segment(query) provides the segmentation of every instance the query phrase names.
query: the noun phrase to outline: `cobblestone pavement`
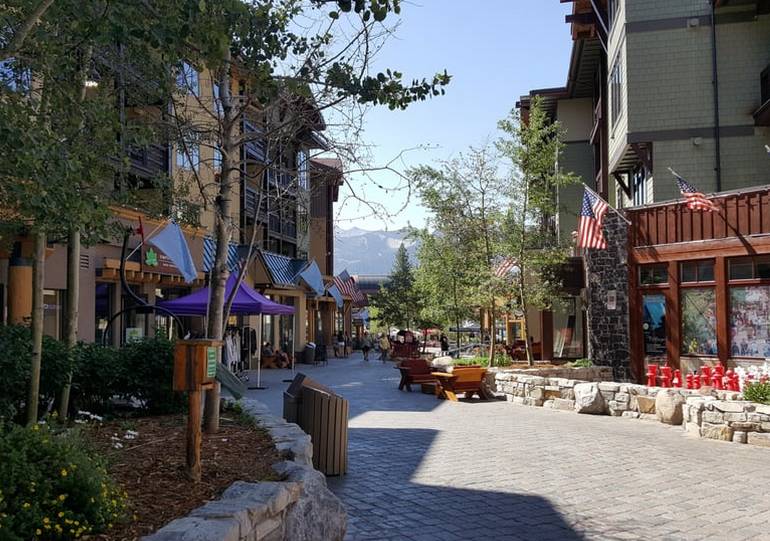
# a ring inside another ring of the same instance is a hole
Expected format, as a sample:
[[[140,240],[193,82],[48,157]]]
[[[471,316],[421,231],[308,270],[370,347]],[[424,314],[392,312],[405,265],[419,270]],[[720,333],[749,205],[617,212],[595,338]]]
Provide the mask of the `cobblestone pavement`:
[[[667,427],[656,422],[586,415],[518,406],[502,402],[444,402],[418,392],[398,392],[398,373],[391,366],[355,358],[331,361],[330,367],[301,370],[351,400],[348,475],[329,479],[329,487],[344,501],[349,513],[348,540],[560,540],[770,540],[770,449],[688,438],[679,427]],[[278,409],[281,383],[254,396]],[[268,376],[278,383],[279,371],[272,371]]]

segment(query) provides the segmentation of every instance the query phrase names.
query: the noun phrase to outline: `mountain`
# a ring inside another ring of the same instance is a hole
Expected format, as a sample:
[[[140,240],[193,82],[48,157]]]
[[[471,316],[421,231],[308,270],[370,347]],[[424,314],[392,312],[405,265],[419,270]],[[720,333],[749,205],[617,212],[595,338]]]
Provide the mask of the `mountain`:
[[[369,231],[354,227],[350,229],[335,228],[334,261],[335,273],[346,269],[351,274],[389,274],[392,268],[397,251],[402,241],[407,249],[411,259],[415,260],[416,244],[414,240],[404,240],[405,231]]]

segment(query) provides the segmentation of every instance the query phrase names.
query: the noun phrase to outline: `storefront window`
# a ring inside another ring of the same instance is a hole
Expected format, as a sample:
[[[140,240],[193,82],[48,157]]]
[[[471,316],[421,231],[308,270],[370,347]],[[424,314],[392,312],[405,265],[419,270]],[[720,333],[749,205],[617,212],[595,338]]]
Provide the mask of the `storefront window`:
[[[294,315],[290,315],[286,316],[278,316],[279,324],[280,344],[279,344],[282,351],[292,353],[296,345],[294,342]],[[294,307],[294,299],[290,297],[288,298],[284,298],[283,304]]]
[[[736,356],[766,358],[770,356],[770,286],[751,286],[747,287],[731,287],[730,294],[731,356]]]
[[[706,282],[714,281],[714,260],[708,260],[706,261],[697,261],[682,263],[681,266],[681,283]]]
[[[660,356],[666,354],[666,320],[665,316],[666,306],[664,294],[647,294],[643,296],[643,319],[642,326],[643,332],[644,352],[646,356]]]
[[[63,292],[59,290],[46,290],[44,292],[43,303],[44,301],[44,334],[58,339],[62,337],[63,333]]]
[[[582,308],[579,297],[571,296],[558,299],[552,306],[554,338],[554,358],[579,358],[584,356],[583,343],[583,327]]]
[[[639,281],[640,285],[653,285],[664,284],[668,282],[668,270],[666,264],[658,264],[654,265],[647,265],[639,267]]]
[[[109,319],[113,313],[112,306],[113,284],[105,283],[96,283],[95,294],[95,339],[96,343],[102,343]],[[110,337],[107,337],[107,343],[110,343]]]
[[[717,355],[716,328],[716,300],[714,288],[690,288],[682,290],[681,298],[682,308],[682,337],[681,350],[682,354],[703,355]]]
[[[754,279],[766,279],[770,278],[770,257],[766,256],[761,257],[733,259],[729,261],[729,277],[731,280]]]

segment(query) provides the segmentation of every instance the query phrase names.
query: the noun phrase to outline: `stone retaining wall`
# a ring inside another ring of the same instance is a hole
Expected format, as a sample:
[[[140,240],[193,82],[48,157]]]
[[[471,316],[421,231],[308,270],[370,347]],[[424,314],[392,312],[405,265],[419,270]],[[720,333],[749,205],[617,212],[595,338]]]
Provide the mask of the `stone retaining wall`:
[[[649,387],[642,385],[607,381],[593,382],[565,378],[523,374],[518,371],[502,371],[495,374],[497,390],[505,395],[506,400],[518,404],[584,413],[656,420],[663,423],[682,426],[688,434],[704,438],[753,444],[770,447],[770,406],[742,400],[741,393],[706,389],[694,390],[675,388]]]
[[[174,520],[154,534],[143,538],[144,541],[307,541],[324,540],[341,541],[346,533],[347,515],[341,502],[327,487],[324,475],[312,467],[312,444],[309,436],[296,425],[271,414],[265,405],[255,400],[245,399],[240,402],[272,436],[277,448],[288,460],[273,465],[273,469],[282,477],[284,481],[249,483],[239,481],[230,486],[219,500],[209,502],[193,511],[186,517]]]

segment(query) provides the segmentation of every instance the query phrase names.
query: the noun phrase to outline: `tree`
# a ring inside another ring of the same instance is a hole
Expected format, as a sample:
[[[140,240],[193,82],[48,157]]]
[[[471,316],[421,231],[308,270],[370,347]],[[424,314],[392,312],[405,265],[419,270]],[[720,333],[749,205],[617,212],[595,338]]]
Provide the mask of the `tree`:
[[[414,272],[405,245],[401,243],[397,252],[393,267],[385,284],[382,285],[379,292],[373,296],[371,302],[377,310],[378,318],[386,324],[388,328],[392,325],[407,329],[416,322],[421,308],[420,298],[416,291],[415,286]]]
[[[498,158],[492,147],[486,146],[478,149],[471,148],[468,153],[453,160],[443,162],[440,167],[421,166],[410,171],[422,202],[431,215],[430,222],[436,232],[447,239],[443,248],[452,251],[452,259],[464,266],[463,282],[465,295],[462,303],[458,300],[457,307],[473,305],[485,309],[489,315],[490,365],[494,362],[494,339],[498,297],[493,268],[500,255],[501,226],[507,204],[507,194],[505,183],[498,171]]]
[[[567,253],[565,247],[559,245],[553,220],[557,213],[556,194],[560,186],[575,182],[576,176],[559,170],[557,158],[563,146],[561,140],[563,133],[558,123],[550,121],[542,107],[540,99],[534,98],[527,122],[522,121],[516,109],[498,125],[504,136],[496,143],[499,151],[510,162],[510,178],[509,191],[511,203],[503,221],[503,235],[501,240],[504,251],[514,257],[516,262],[515,281],[504,280],[500,286],[510,294],[516,307],[523,313],[525,328],[529,329],[529,309],[550,309],[558,295],[561,285],[558,278],[558,269],[566,261]],[[533,365],[532,345],[527,332],[527,357],[529,364]]]

